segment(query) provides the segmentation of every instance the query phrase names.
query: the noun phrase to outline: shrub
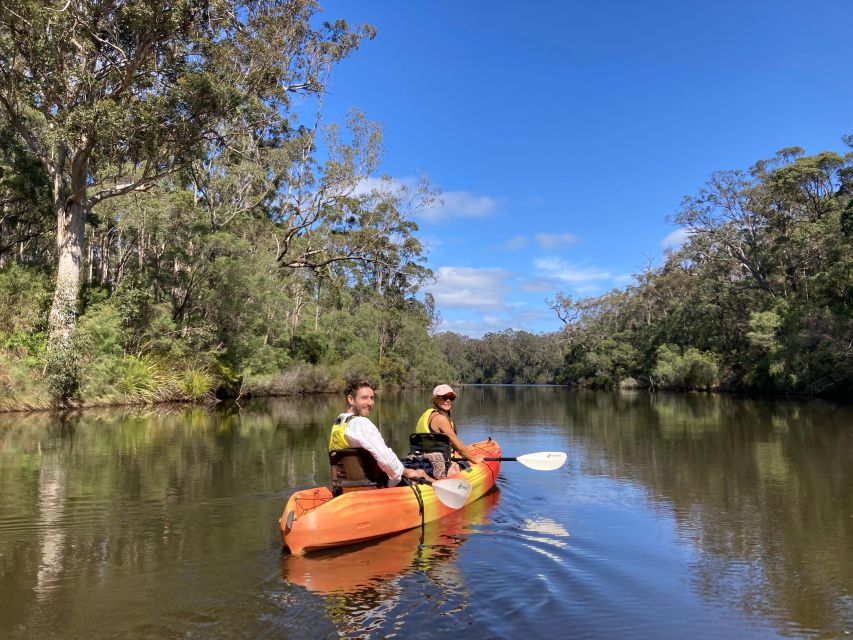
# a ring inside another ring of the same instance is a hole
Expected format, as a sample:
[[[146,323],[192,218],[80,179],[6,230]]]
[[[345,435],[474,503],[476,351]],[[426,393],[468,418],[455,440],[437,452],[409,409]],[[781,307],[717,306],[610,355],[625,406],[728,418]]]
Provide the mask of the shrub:
[[[652,374],[655,384],[663,388],[684,390],[695,389],[707,389],[716,386],[719,382],[719,370],[716,357],[713,353],[700,351],[694,347],[690,347],[683,351],[678,345],[663,344],[657,349],[657,358]]]
[[[184,399],[193,400],[197,400],[211,396],[216,383],[213,376],[206,371],[198,369],[191,368],[184,371],[179,382],[179,390]]]
[[[21,360],[4,349],[0,349],[0,410],[39,409],[51,407],[51,396],[45,381],[41,375],[40,368]]]
[[[25,267],[13,263],[0,271],[0,338],[19,332],[27,333],[46,329],[47,318],[52,298],[52,287],[50,277],[36,269]]]
[[[318,393],[336,391],[339,385],[334,384],[326,370],[318,366],[300,364],[294,368],[271,375],[254,375],[248,372],[244,377],[242,391],[243,395],[256,396],[274,396],[299,395],[305,393]]]

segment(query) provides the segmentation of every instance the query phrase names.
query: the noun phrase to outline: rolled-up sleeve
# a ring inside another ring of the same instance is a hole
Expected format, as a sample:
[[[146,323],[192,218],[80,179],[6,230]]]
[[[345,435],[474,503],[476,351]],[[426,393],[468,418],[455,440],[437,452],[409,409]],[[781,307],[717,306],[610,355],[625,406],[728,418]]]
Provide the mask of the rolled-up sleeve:
[[[351,445],[363,448],[370,452],[376,460],[379,466],[389,477],[389,486],[396,486],[400,481],[405,468],[393,450],[388,447],[377,428],[367,417],[355,417],[346,426],[346,436]]]

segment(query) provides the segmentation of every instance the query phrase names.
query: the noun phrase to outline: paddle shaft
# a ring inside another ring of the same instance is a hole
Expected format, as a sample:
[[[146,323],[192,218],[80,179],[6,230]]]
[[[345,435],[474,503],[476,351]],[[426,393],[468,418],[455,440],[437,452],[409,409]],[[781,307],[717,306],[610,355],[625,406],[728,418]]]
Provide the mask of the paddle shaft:
[[[554,470],[562,466],[566,459],[566,454],[562,452],[538,452],[512,457],[487,457],[483,460],[492,461],[513,461],[535,470],[542,471],[549,471]]]
[[[513,461],[532,469],[540,471],[549,471],[557,469],[565,463],[567,455],[563,452],[537,452],[514,457],[484,457],[483,460],[488,461],[508,462]],[[456,462],[463,462],[464,458],[455,457],[451,459]]]

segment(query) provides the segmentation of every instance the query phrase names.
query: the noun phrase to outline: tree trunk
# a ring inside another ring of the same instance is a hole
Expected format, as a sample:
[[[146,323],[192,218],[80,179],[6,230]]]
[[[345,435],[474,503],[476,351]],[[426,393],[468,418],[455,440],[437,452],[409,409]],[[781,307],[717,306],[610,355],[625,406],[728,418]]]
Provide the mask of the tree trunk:
[[[145,224],[141,225],[139,230],[138,245],[138,260],[140,271],[144,268],[145,248],[145,232],[144,225]]]
[[[85,195],[88,160],[84,152],[77,152],[72,159],[70,197],[65,198],[66,189],[63,183],[64,172],[58,168],[54,173],[54,202],[57,215],[57,277],[52,305],[48,320],[49,328],[47,366],[51,388],[56,398],[62,402],[75,394],[78,386],[76,355],[71,341],[76,322],[77,305],[85,239]],[[65,164],[58,161],[57,166],[61,167]]]
[[[91,286],[93,284],[94,264],[94,235],[92,240],[87,243],[87,284]]]
[[[318,276],[317,284],[316,299],[316,304],[314,324],[314,330],[316,333],[319,329],[320,302],[321,300],[321,280]]]
[[[301,287],[297,285],[294,290],[294,294],[293,307],[290,319],[290,353],[291,357],[295,356],[296,348],[295,338],[297,331],[302,308],[305,304],[303,296],[303,291]]]
[[[104,287],[109,282],[109,259],[110,255],[109,238],[113,229],[112,227],[101,235],[99,242],[99,251],[100,269],[99,284]]]

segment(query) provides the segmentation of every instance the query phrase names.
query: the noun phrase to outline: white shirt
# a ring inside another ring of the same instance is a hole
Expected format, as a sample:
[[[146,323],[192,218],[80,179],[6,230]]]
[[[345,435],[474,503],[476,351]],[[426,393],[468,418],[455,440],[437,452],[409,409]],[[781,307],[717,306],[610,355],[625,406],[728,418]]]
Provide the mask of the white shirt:
[[[405,468],[393,450],[388,447],[378,429],[369,418],[358,416],[351,419],[346,426],[345,435],[351,447],[360,447],[370,452],[377,462],[379,466],[388,476],[388,487],[395,486],[399,483]],[[351,413],[345,413],[338,417],[345,420]]]

